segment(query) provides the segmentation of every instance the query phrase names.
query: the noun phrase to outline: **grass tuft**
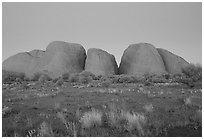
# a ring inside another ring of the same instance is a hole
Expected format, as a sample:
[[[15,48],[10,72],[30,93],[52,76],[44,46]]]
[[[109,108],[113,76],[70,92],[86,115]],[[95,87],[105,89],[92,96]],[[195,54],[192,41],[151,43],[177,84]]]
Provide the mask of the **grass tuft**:
[[[129,112],[124,112],[126,113],[122,113],[122,117],[126,120],[127,120],[127,127],[128,131],[131,131],[136,129],[138,132],[139,136],[143,136],[145,135],[144,133],[143,126],[146,122],[146,119],[144,115],[142,114],[136,113],[132,113],[132,114]]]
[[[38,136],[45,137],[53,137],[54,136],[53,131],[50,125],[49,125],[44,121],[45,122],[41,123],[40,128],[38,130]]]
[[[102,112],[98,111],[100,110],[92,109],[91,111],[87,112],[86,111],[82,117],[81,117],[80,121],[82,128],[87,128],[87,129],[92,127],[101,126],[102,124]]]

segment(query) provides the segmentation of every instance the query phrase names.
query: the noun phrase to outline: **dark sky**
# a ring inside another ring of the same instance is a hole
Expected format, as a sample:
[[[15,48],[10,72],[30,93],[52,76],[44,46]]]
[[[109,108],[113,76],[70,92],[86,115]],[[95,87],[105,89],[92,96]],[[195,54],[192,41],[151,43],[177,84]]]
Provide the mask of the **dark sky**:
[[[45,50],[49,43],[56,40],[82,44],[86,50],[89,48],[100,48],[114,55],[115,55],[118,65],[124,51],[129,45],[134,43],[145,42],[153,44],[156,47],[166,49],[182,57],[188,61],[194,63],[202,63],[202,3],[138,3],[125,3],[119,2],[121,3],[3,3],[2,24],[3,28],[2,37],[2,60],[4,60],[10,56],[20,52],[31,51],[29,50],[38,49]]]

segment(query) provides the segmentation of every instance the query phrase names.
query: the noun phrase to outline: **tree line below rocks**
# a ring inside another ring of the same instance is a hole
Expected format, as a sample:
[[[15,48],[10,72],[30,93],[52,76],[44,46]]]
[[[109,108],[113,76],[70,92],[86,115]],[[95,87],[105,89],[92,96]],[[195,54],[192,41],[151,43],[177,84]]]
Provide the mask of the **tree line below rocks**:
[[[44,83],[48,81],[51,81],[55,83],[55,85],[60,86],[65,82],[75,83],[86,84],[96,81],[100,82],[102,87],[109,87],[110,84],[117,83],[141,83],[148,86],[152,84],[153,83],[183,83],[189,86],[189,87],[193,87],[197,84],[201,85],[202,83],[202,68],[200,65],[196,65],[190,64],[190,65],[183,69],[181,74],[170,74],[168,73],[160,75],[152,74],[146,74],[142,76],[134,75],[128,75],[124,74],[120,75],[107,75],[109,76],[101,75],[95,75],[92,73],[87,71],[83,71],[80,73],[71,73],[73,74],[68,73],[68,72],[57,78],[53,79],[48,76],[48,75],[41,73],[35,73],[32,78],[30,78],[26,77],[24,73],[12,72],[7,71],[3,70],[2,75],[2,79],[3,83],[8,83],[17,82],[21,83],[27,81],[36,81],[42,83]]]

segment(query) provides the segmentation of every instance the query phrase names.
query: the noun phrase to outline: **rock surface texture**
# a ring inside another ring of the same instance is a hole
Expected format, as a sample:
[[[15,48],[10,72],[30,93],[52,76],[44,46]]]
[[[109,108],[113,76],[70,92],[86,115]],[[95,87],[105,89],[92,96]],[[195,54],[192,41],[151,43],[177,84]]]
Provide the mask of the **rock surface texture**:
[[[166,73],[165,67],[163,62],[162,58],[155,47],[153,45],[146,43],[139,43],[137,44],[133,44],[131,45],[124,51],[119,68],[119,74],[139,74],[141,75],[154,73],[152,74],[159,74]]]
[[[15,55],[10,57],[3,62],[2,68],[3,70],[19,72],[25,73],[27,77],[31,77],[36,73],[45,73],[52,78],[56,78],[67,72],[72,73],[78,73],[84,70],[86,55],[85,49],[79,44],[70,43],[59,41],[55,41],[50,43],[47,47],[45,52],[40,50],[34,50],[29,52],[21,53]]]
[[[27,52],[19,53],[10,57],[3,62],[2,67],[3,70],[24,73],[27,77],[31,78],[37,73],[44,73],[52,78],[56,78],[60,77],[63,73],[79,73],[84,70],[88,71],[96,75],[103,75],[126,74],[136,74],[140,75],[149,74],[158,74],[169,73],[174,74],[181,73],[183,68],[189,65],[184,59],[164,49],[156,48],[152,45],[147,43],[140,43],[131,45],[124,51],[119,68],[118,67],[114,56],[103,50],[94,48],[90,48],[87,52],[87,57],[86,52],[82,45],[78,44],[65,42],[61,41],[54,41],[47,46],[46,51],[38,50],[34,50]]]
[[[164,49],[158,48],[157,49],[162,58],[167,72],[173,74],[182,73],[182,68],[183,68],[189,65],[189,63],[187,62],[182,58]]]
[[[85,70],[90,72],[96,75],[111,75],[118,74],[118,68],[117,64],[115,60],[115,57],[107,52],[100,49],[92,48],[90,48],[87,52],[87,57],[85,65]]]

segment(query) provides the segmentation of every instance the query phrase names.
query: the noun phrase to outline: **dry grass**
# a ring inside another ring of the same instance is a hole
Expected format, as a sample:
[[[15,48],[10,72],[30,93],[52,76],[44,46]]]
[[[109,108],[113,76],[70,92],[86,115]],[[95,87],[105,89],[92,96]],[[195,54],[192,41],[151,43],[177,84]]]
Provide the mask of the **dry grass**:
[[[68,135],[70,131],[72,135],[72,136],[77,137],[77,131],[76,124],[73,122],[68,122],[70,121],[67,122],[65,118],[65,116],[62,112],[58,112],[57,115],[57,116],[65,126],[67,131],[67,133]]]
[[[72,136],[77,137],[77,131],[76,124],[73,122],[68,122],[67,125],[68,125],[68,129],[71,131],[72,135]]]
[[[45,122],[41,123],[40,128],[38,130],[38,136],[45,137],[53,137],[54,136],[53,131],[50,125],[49,125],[44,121]]]
[[[143,107],[145,111],[149,113],[153,112],[154,107],[153,106],[152,104],[145,104],[147,105],[143,105],[145,106]]]
[[[109,126],[110,126],[114,128],[121,129],[124,127],[130,132],[133,130],[137,130],[139,136],[143,136],[145,135],[144,132],[143,127],[146,123],[146,118],[143,114],[135,113],[131,113],[131,112],[126,110],[125,108],[121,108],[114,103],[110,105],[109,106],[109,110],[107,114],[108,122]]]
[[[103,125],[102,124],[102,116],[103,116],[102,112],[98,111],[100,110],[92,109],[91,111],[87,112],[86,111],[82,117],[81,117],[80,121],[82,128],[89,128],[99,126]]]
[[[117,107],[115,103],[113,103],[109,105],[109,109],[110,109],[108,113],[106,114],[108,119],[108,122],[111,127],[117,127],[121,126],[119,125],[121,118],[121,112],[119,108]]]
[[[191,97],[189,97],[184,100],[185,105],[191,105],[192,104],[192,100]]]
[[[123,112],[122,114],[121,112],[121,117],[125,119],[126,121],[127,119],[127,127],[128,131],[131,131],[136,129],[138,132],[139,136],[143,136],[145,135],[144,133],[143,126],[146,122],[146,119],[144,115],[142,114],[136,113],[132,113],[132,114],[129,112]]]
[[[57,112],[57,117],[62,121],[60,122],[64,123],[67,130],[69,129],[64,115],[62,112]]]

